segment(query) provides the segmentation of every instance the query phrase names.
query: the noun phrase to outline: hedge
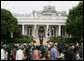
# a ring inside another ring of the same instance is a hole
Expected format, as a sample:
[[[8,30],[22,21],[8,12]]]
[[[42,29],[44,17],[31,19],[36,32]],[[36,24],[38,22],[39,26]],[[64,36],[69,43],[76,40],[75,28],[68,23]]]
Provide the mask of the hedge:
[[[80,39],[78,38],[63,38],[59,39],[55,37],[50,37],[50,41],[53,42],[60,42],[69,44],[70,43],[74,43],[79,42]]]
[[[16,38],[2,39],[1,38],[1,42],[6,44],[13,43],[29,43],[33,40],[33,36],[30,36],[28,37]]]

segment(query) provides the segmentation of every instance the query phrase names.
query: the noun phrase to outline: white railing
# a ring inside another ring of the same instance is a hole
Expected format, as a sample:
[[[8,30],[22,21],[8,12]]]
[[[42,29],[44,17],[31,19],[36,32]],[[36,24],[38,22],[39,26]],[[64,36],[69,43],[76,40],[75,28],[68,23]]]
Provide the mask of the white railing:
[[[66,20],[68,18],[66,17],[17,17],[18,20]]]

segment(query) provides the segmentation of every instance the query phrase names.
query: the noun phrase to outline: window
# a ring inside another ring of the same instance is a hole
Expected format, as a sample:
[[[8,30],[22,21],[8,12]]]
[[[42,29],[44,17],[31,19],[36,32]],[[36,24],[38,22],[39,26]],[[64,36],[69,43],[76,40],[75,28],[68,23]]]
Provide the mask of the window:
[[[32,36],[32,27],[29,26],[28,29],[27,35],[30,36]]]
[[[56,28],[57,27],[53,26],[51,28],[51,35],[52,37],[56,37]]]

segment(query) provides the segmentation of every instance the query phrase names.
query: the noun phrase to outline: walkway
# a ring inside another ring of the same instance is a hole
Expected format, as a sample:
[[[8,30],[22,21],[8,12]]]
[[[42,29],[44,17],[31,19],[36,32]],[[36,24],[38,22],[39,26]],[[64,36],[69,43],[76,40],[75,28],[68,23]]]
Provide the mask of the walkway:
[[[37,45],[41,45],[40,44],[39,38],[35,38],[37,39],[33,39],[37,42],[33,44]],[[44,45],[48,45],[48,43],[46,43],[48,39],[44,38],[43,43]]]

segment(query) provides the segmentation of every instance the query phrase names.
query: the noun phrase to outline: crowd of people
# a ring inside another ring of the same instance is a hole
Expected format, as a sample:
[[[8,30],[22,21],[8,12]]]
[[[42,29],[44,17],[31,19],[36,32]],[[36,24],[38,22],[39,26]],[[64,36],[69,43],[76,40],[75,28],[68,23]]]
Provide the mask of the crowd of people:
[[[25,44],[1,44],[1,60],[83,60],[83,44],[84,43],[80,44],[78,42],[74,44],[69,44],[71,45],[60,43],[62,42],[56,43],[51,43],[51,42],[47,45],[34,45],[33,43]]]

